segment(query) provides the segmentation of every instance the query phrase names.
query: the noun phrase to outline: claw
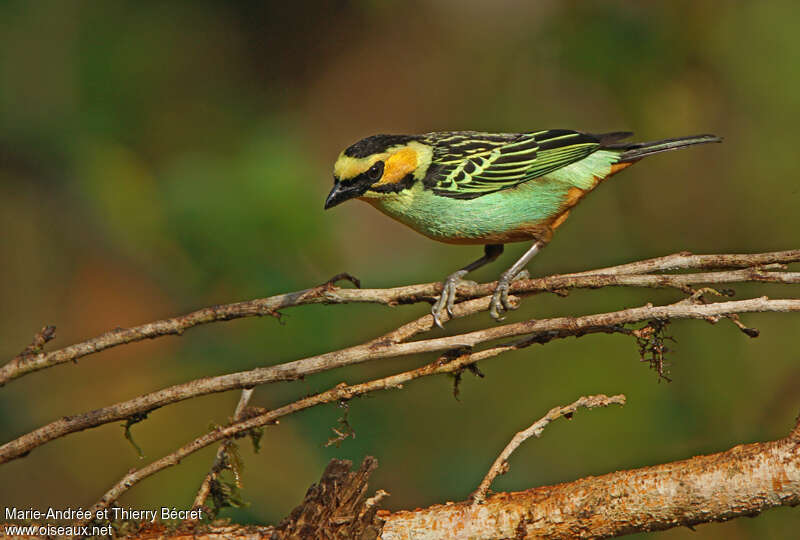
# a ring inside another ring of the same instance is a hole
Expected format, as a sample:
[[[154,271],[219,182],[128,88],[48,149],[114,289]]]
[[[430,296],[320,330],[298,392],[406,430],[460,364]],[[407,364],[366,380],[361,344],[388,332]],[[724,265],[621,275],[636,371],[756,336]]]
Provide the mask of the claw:
[[[455,285],[451,283],[451,288],[448,295],[448,299],[446,305],[446,310],[451,319],[454,317],[453,310],[456,296]]]
[[[503,294],[503,283],[501,280],[493,295],[490,304],[490,316],[497,321],[502,321],[504,318],[502,314],[506,309],[504,305],[505,303],[502,298]]]
[[[443,287],[442,295],[432,307],[431,311],[434,321],[435,325],[440,328],[444,328],[440,318],[441,304],[442,297],[443,299],[445,295],[445,288]]]
[[[432,315],[436,326],[443,329],[443,325],[439,317],[439,315],[436,311],[432,311]]]
[[[459,282],[463,281],[462,277],[468,272],[464,270],[460,270],[447,277],[443,283],[441,295],[432,307],[431,311],[435,323],[439,328],[443,328],[443,324],[440,317],[443,308],[451,319],[453,316],[453,308],[455,303],[456,293],[456,287]]]
[[[504,309],[504,310],[508,311],[511,309],[510,307],[508,295],[508,289],[507,287],[502,290],[501,295],[501,302]]]
[[[496,321],[501,321],[505,318],[502,315],[503,307],[501,303],[499,290],[496,290],[494,294],[490,303],[490,316]]]
[[[527,271],[523,270],[515,276],[511,276],[507,274],[503,274],[498,281],[498,284],[494,292],[490,305],[490,314],[495,321],[500,321],[504,320],[503,313],[509,311],[517,309],[518,306],[513,305],[509,299],[509,289],[510,283],[519,279],[526,279],[530,276]]]

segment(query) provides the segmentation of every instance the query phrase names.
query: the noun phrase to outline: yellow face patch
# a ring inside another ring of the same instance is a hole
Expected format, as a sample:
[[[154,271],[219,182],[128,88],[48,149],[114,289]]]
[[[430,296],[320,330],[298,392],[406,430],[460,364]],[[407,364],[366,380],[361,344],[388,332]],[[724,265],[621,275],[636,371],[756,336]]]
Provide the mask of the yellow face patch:
[[[385,153],[372,155],[365,158],[356,158],[347,156],[342,153],[337,160],[334,166],[334,175],[341,180],[346,180],[354,178],[367,170],[377,161],[385,158],[388,154]]]
[[[387,184],[399,182],[407,175],[416,170],[418,163],[418,154],[414,149],[407,146],[393,151],[377,154],[364,158],[355,158],[342,154],[337,160],[334,167],[334,175],[340,179],[351,179],[365,172],[376,162],[380,160],[384,160],[384,171],[382,177],[376,184]]]

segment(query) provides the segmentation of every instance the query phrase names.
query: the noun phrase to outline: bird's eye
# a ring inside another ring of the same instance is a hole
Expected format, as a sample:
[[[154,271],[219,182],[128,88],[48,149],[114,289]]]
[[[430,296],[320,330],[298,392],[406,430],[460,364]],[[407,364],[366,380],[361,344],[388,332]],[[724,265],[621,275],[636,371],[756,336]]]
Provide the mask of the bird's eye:
[[[384,171],[384,161],[378,161],[369,168],[366,174],[368,178],[373,181],[376,181],[380,179]]]

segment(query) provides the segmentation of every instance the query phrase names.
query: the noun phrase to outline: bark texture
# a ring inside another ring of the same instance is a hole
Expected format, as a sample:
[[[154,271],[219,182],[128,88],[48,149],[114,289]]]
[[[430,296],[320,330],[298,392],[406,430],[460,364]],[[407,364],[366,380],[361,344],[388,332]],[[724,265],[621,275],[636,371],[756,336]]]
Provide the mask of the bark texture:
[[[309,488],[302,504],[294,509],[272,534],[272,539],[300,539],[313,538],[323,540],[374,540],[380,532],[381,522],[376,519],[377,503],[381,497],[380,493],[374,499],[367,499],[367,482],[371,474],[377,467],[377,459],[367,456],[357,471],[351,472],[351,461],[332,459],[324,471],[320,481]]]
[[[632,533],[661,530],[755,515],[770,508],[781,506],[794,506],[800,503],[800,434],[796,428],[792,435],[782,440],[737,446],[727,451],[666,464],[582,479],[568,483],[537,488],[515,493],[500,493],[488,498],[485,504],[476,506],[467,501],[384,515],[385,523],[381,536],[381,540],[467,538],[476,540],[507,538],[530,539],[606,538]]]

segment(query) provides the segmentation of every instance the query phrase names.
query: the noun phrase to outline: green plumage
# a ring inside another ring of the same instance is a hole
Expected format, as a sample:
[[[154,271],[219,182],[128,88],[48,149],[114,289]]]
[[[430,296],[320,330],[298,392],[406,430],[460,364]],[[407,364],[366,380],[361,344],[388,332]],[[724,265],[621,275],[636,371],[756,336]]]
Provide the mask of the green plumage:
[[[597,135],[568,130],[547,130],[528,133],[438,132],[421,135],[382,135],[366,138],[345,150],[337,163],[342,171],[357,171],[352,178],[339,178],[325,205],[330,206],[348,198],[359,196],[386,214],[427,236],[443,242],[489,244],[535,239],[547,241],[552,233],[551,225],[602,180],[614,172],[613,165],[633,162],[646,155],[701,143],[720,141],[717,137],[705,135],[645,143],[619,142],[631,134],[624,131]],[[392,155],[410,151],[417,155],[417,167],[402,177],[391,170],[392,182],[380,181],[386,167],[392,168]],[[375,155],[385,158],[376,162]]]
[[[540,177],[587,157],[600,148],[600,140],[593,136],[566,130],[551,130],[525,134],[493,134],[468,132],[449,134],[432,133],[424,139],[435,148],[431,171],[436,182],[431,186],[436,194],[462,199],[474,198],[509,188]]]
[[[386,214],[429,237],[442,242],[484,244],[484,256],[448,276],[443,283],[441,295],[431,309],[435,324],[441,327],[443,311],[452,317],[457,283],[468,273],[496,259],[506,243],[533,239],[533,245],[499,279],[490,303],[490,315],[500,321],[504,312],[513,308],[508,295],[511,281],[550,240],[554,231],[566,218],[571,208],[604,179],[645,156],[697,144],[721,141],[717,136],[703,135],[643,143],[619,142],[632,134],[620,132],[595,135],[567,130],[549,130],[519,134],[498,134],[478,132],[437,132],[424,135],[378,135],[364,139],[344,150],[334,166],[334,186],[325,202],[326,209],[352,198],[361,198]]]

